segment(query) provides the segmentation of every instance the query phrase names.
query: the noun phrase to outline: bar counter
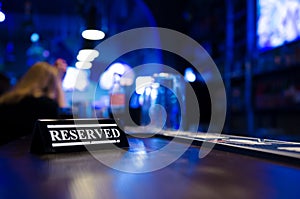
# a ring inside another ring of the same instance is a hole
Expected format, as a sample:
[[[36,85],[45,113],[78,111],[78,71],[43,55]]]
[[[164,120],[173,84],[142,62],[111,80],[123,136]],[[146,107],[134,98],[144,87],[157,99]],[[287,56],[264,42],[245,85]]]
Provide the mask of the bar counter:
[[[7,199],[15,198],[30,199],[72,199],[83,199],[116,198],[120,199],[155,198],[207,198],[211,199],[218,198],[227,199],[240,198],[246,199],[261,198],[300,198],[300,165],[274,159],[266,159],[214,148],[205,158],[198,157],[200,147],[196,145],[190,145],[180,158],[163,168],[148,173],[130,173],[114,169],[100,162],[88,151],[67,153],[36,155],[29,152],[31,140],[28,136],[14,141],[0,147],[0,198]],[[150,165],[152,160],[148,155],[151,151],[157,150],[168,144],[171,140],[160,137],[138,138],[128,135],[129,150],[136,155],[129,156],[116,150],[103,150],[95,152],[104,159],[117,158],[129,163],[126,167],[138,171]],[[165,151],[160,155],[167,158],[173,151]],[[178,147],[184,146],[186,142],[177,142]]]

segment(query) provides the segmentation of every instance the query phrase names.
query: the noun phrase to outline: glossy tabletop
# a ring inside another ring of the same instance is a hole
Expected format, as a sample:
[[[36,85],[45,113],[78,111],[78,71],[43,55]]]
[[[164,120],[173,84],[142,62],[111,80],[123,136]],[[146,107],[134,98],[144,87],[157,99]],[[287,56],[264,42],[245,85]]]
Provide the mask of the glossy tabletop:
[[[227,151],[214,149],[205,158],[198,158],[199,146],[189,146],[185,152],[177,159],[158,169],[153,169],[153,161],[164,161],[176,153],[176,148],[184,148],[187,144],[183,142],[175,142],[173,149],[163,150],[163,147],[168,145],[171,140],[157,137],[145,138],[139,138],[129,137],[130,149],[121,151],[113,149],[98,151],[91,153],[87,151],[83,152],[37,155],[29,153],[30,138],[23,138],[0,147],[0,199],[16,198],[29,199],[41,198],[46,199],[75,199],[126,198],[131,199],[140,198],[207,198],[211,199],[218,198],[252,198],[300,198],[300,165],[291,164],[287,162],[260,158]],[[156,155],[161,156],[158,158],[152,157]],[[153,154],[156,150],[159,154]],[[105,162],[110,162],[110,165]]]

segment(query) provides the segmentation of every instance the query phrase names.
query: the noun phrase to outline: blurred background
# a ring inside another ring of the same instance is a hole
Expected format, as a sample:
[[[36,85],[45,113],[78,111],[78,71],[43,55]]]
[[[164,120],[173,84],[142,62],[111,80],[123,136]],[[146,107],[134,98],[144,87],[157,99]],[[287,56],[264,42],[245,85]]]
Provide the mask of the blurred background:
[[[300,140],[300,131],[298,124],[300,117],[300,42],[300,1],[296,0],[165,0],[55,0],[48,1],[34,0],[0,0],[0,72],[4,76],[1,81],[1,87],[5,90],[7,82],[12,86],[25,71],[36,61],[48,61],[52,63],[58,58],[62,58],[66,60],[69,66],[65,77],[64,84],[68,102],[72,101],[70,93],[76,92],[77,107],[83,117],[89,117],[91,113],[87,110],[86,106],[92,106],[100,109],[107,104],[109,91],[112,85],[107,85],[96,82],[90,80],[91,72],[87,66],[80,66],[86,70],[79,71],[78,56],[81,49],[93,49],[100,41],[84,39],[81,34],[85,29],[98,29],[105,33],[104,39],[123,31],[139,27],[152,26],[164,27],[179,31],[189,36],[201,44],[214,60],[223,78],[227,95],[227,114],[224,133],[238,135],[296,140]],[[210,101],[208,91],[202,78],[187,61],[170,53],[146,49],[125,55],[116,60],[112,73],[139,65],[151,62],[162,63],[172,67],[180,73],[185,76],[186,81],[192,85],[199,99],[201,114],[200,126],[208,125],[210,118]],[[74,82],[74,73],[83,77],[80,84]],[[101,77],[105,83],[105,78],[113,79],[111,74],[109,77]],[[101,116],[106,116],[106,112],[101,112]],[[131,106],[139,106],[137,102]]]

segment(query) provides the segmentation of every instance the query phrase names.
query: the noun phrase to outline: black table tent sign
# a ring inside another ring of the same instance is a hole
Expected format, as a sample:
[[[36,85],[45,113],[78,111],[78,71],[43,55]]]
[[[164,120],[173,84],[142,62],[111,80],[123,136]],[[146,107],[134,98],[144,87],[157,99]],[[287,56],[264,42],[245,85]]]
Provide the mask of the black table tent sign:
[[[116,121],[112,119],[108,119],[104,118],[102,119],[92,118],[90,119],[43,119],[37,120],[34,128],[32,140],[30,148],[30,152],[39,154],[48,153],[70,152],[74,152],[90,150],[110,149],[117,148],[125,148],[129,147],[128,141],[125,133]]]

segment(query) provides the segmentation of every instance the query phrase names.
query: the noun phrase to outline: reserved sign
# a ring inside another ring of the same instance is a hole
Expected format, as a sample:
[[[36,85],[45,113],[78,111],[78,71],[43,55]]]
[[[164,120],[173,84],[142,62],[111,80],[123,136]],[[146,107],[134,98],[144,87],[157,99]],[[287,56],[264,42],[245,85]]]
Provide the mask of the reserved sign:
[[[68,152],[76,151],[93,150],[105,149],[118,147],[121,148],[129,147],[128,141],[126,135],[123,131],[117,124],[115,120],[109,119],[66,119],[62,120],[37,120],[33,134],[32,142],[30,151],[33,153],[45,153]]]

